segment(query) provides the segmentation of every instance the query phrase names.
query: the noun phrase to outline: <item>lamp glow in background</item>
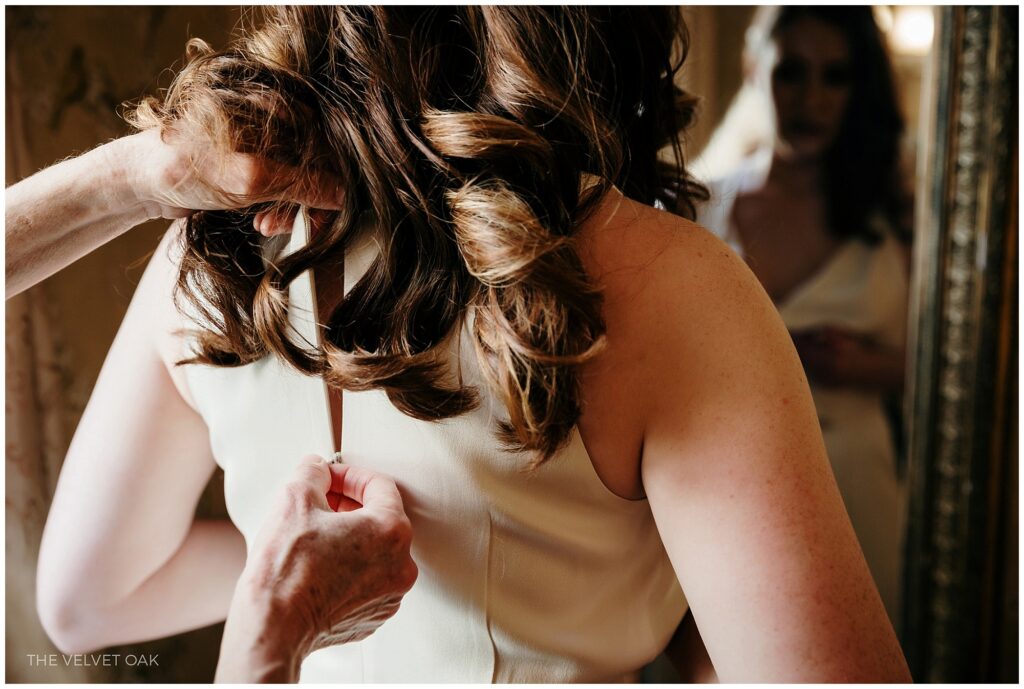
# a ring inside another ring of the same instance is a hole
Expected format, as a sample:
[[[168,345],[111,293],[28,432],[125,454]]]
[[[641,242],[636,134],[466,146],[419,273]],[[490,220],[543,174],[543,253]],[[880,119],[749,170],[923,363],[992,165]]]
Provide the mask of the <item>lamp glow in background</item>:
[[[892,47],[896,52],[908,55],[923,56],[929,53],[932,42],[934,30],[934,18],[932,8],[924,6],[897,6],[893,8],[891,30],[889,34],[889,40]]]

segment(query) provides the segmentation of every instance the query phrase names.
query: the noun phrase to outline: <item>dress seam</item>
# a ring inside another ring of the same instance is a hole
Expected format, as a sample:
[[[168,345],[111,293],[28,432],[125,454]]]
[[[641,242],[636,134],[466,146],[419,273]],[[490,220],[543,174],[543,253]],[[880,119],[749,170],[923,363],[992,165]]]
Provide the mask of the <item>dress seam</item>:
[[[493,684],[497,683],[498,663],[498,654],[492,631],[491,602],[491,578],[493,574],[494,542],[494,526],[492,512],[488,506],[487,513],[487,554],[484,581],[484,599],[483,604],[484,608],[485,626],[488,640],[491,646],[491,658],[492,656],[490,683]]]

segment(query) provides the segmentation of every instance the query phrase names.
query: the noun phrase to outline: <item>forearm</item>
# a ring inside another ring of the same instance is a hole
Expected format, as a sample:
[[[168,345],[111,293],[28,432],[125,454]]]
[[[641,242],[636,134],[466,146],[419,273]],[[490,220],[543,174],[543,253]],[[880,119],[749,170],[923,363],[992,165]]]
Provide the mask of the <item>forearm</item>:
[[[198,520],[193,525],[179,549],[155,572],[131,593],[115,603],[92,607],[89,601],[82,601],[82,609],[77,621],[64,631],[60,645],[79,651],[89,651],[129,642],[139,642],[164,637],[209,625],[226,618],[237,580],[244,567],[246,555],[245,542],[237,530],[228,520]]]
[[[132,186],[133,169],[144,162],[139,159],[138,140],[135,136],[115,140],[43,170],[5,189],[6,295],[8,299],[58,271],[101,245],[154,216],[154,209],[139,201]]]
[[[275,612],[272,598],[265,589],[243,573],[237,584],[226,621],[215,678],[216,683],[297,683],[300,666],[311,644],[308,634],[287,624],[288,616]]]

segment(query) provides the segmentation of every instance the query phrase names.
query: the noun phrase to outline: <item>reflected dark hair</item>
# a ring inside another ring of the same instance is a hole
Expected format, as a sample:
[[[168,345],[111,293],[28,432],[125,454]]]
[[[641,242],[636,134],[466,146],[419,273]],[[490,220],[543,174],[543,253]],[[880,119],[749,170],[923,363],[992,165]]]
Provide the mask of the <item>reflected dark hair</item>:
[[[262,23],[222,52],[192,40],[187,62],[162,101],[143,101],[130,119],[137,127],[190,132],[208,138],[217,149],[269,156],[308,176],[323,170],[349,181],[342,212],[303,249],[265,266],[251,220],[260,205],[237,213],[199,212],[186,225],[178,293],[204,315],[195,362],[223,366],[240,366],[272,354],[340,389],[384,391],[399,410],[418,419],[437,420],[463,413],[478,404],[476,391],[452,380],[441,346],[469,308],[473,310],[473,339],[484,378],[510,413],[497,432],[508,448],[531,453],[539,464],[564,444],[581,413],[579,367],[599,352],[606,337],[599,290],[584,270],[576,250],[576,232],[613,183],[635,200],[692,218],[694,201],[707,195],[685,172],[678,136],[694,119],[695,101],[674,83],[686,54],[687,35],[678,10],[672,7],[479,6],[272,6],[260,8]],[[298,347],[288,338],[287,285],[309,268],[336,269],[366,213],[373,214],[380,255],[329,316],[323,352]],[[676,153],[663,161],[657,153],[668,146]],[[279,179],[282,191],[303,180]]]
[[[851,90],[845,115],[834,143],[826,155],[826,176],[829,225],[840,239],[859,238],[874,244],[881,238],[868,221],[873,214],[879,213],[898,231],[906,230],[902,227],[907,196],[900,163],[900,143],[905,127],[897,95],[891,61],[871,8],[866,6],[786,6],[780,8],[770,33],[774,39],[799,20],[808,18],[820,21],[840,32],[846,39],[850,56]]]

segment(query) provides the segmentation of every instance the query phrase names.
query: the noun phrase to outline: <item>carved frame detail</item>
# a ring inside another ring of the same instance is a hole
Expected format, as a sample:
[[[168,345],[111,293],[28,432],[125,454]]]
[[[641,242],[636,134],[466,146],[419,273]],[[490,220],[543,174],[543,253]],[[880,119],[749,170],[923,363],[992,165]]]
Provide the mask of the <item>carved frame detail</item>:
[[[920,159],[919,176],[925,183],[918,198],[910,348],[911,357],[907,402],[910,507],[902,629],[904,646],[915,680],[934,682],[979,681],[986,644],[985,624],[991,620],[991,532],[996,527],[992,502],[1007,460],[995,432],[1013,419],[995,423],[1005,406],[1007,358],[1014,356],[1005,345],[1007,337],[1016,338],[1016,316],[1006,319],[1006,300],[1015,298],[1017,270],[1006,261],[1016,255],[1017,77],[1017,10],[1009,7],[940,7],[924,142],[930,150]]]

